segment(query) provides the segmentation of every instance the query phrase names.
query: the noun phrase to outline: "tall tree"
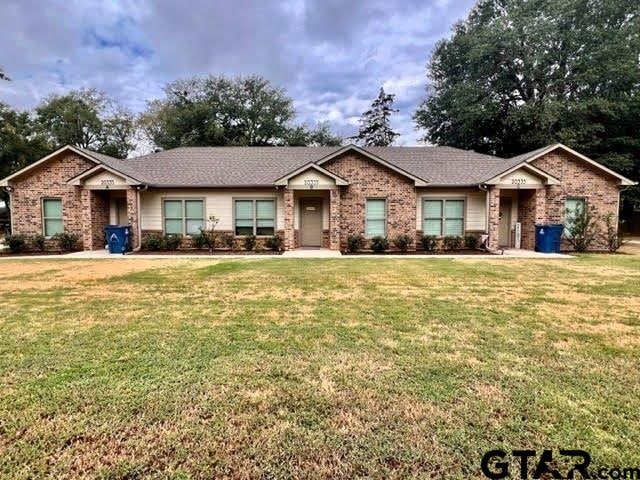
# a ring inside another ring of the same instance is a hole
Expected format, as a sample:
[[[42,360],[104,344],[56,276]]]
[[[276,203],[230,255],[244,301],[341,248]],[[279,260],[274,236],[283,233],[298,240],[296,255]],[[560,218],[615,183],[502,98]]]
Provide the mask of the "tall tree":
[[[39,134],[30,115],[26,112],[19,112],[0,102],[0,178],[3,178],[37,160],[45,155],[51,149],[45,137]],[[8,193],[4,189],[0,189],[0,197],[7,205],[9,201]]]
[[[69,144],[126,159],[126,155],[136,147],[133,143],[135,124],[132,114],[108,98],[104,94],[93,89],[71,91],[63,95],[52,95],[36,108],[35,113],[36,122],[42,134],[46,136],[50,143],[55,146]]]
[[[390,117],[392,113],[398,112],[398,110],[393,108],[393,103],[395,98],[395,94],[386,94],[381,86],[378,96],[373,102],[370,109],[363,113],[360,121],[360,125],[358,134],[350,138],[355,140],[358,143],[367,146],[389,146],[400,134],[393,131],[390,125]]]
[[[328,123],[322,122],[317,124],[315,128],[309,129],[305,124],[293,127],[289,131],[285,143],[290,146],[331,146],[336,147],[342,145],[343,141],[342,137],[332,132]]]
[[[9,81],[10,79],[6,74],[3,69],[4,68],[0,67],[0,80],[4,80]]]
[[[456,25],[452,37],[437,44],[429,65],[430,93],[415,113],[414,118],[417,126],[426,130],[425,141],[509,157],[557,141],[573,147],[630,177],[638,179],[640,175],[640,67],[638,59],[640,48],[640,4],[635,0],[480,0],[466,20]],[[631,196],[640,197],[637,188]]]
[[[260,145],[271,145],[286,144],[291,128],[289,124],[294,115],[293,103],[283,90],[272,86],[269,81],[259,76],[240,77],[235,79],[211,76],[181,80],[168,84],[165,88],[165,99],[151,101],[147,110],[141,117],[141,124],[152,141],[159,147],[170,148],[181,146]]]

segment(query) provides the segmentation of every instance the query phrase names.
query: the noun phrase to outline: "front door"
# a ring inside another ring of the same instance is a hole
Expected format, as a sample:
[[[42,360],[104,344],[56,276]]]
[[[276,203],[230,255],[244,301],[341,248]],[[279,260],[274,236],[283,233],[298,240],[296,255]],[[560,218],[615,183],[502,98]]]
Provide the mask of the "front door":
[[[118,225],[129,225],[127,207],[127,202],[126,198],[115,198],[116,214],[116,220]]]
[[[323,202],[321,198],[308,198],[302,197],[300,200],[300,245],[304,247],[307,246],[320,247],[322,244],[322,208]]]
[[[507,197],[500,198],[499,215],[499,246],[504,247],[511,247],[511,237],[510,233],[511,227],[511,198]]]

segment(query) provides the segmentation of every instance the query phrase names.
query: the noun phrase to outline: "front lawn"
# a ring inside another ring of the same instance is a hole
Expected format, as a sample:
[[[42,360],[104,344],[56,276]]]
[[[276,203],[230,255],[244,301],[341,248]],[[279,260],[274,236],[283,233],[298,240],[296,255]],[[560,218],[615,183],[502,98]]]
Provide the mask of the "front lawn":
[[[581,448],[590,452],[597,466],[640,466],[640,254],[588,255],[569,260],[545,261],[524,260],[366,259],[320,260],[282,259],[145,259],[90,261],[54,260],[0,260],[0,476],[4,478],[308,478],[399,477],[480,478],[480,458],[488,450]]]

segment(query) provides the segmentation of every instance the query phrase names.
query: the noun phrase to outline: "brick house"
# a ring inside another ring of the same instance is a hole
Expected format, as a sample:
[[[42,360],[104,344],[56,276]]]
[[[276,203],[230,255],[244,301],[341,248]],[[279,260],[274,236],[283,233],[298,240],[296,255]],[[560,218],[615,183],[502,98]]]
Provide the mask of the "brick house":
[[[62,230],[78,234],[85,250],[104,248],[104,227],[108,224],[128,224],[132,226],[134,247],[139,248],[142,237],[152,232],[183,235],[185,244],[213,215],[219,219],[216,230],[237,236],[255,235],[259,238],[279,234],[284,238],[284,248],[313,247],[345,250],[348,234],[360,233],[367,237],[409,234],[417,240],[413,247],[418,249],[421,235],[477,235],[490,250],[516,247],[533,250],[535,223],[564,223],[567,211],[586,205],[599,216],[611,213],[617,221],[620,190],[634,182],[559,143],[508,159],[447,147],[226,147],[184,147],[121,160],[68,145],[0,181],[10,193],[12,233],[50,236]],[[596,250],[607,248],[603,238],[595,246]]]

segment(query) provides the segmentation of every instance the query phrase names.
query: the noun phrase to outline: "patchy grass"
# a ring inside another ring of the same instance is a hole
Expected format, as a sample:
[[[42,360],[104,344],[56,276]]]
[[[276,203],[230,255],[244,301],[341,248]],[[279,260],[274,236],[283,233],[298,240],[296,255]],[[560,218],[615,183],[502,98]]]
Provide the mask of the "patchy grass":
[[[2,316],[0,320],[0,473],[3,478],[304,478],[402,477],[477,478],[482,454],[493,448],[581,448],[590,452],[596,464],[606,466],[639,465],[640,419],[640,256],[637,251],[626,255],[586,255],[570,261],[402,259],[300,260],[270,259],[226,260],[0,261]]]

